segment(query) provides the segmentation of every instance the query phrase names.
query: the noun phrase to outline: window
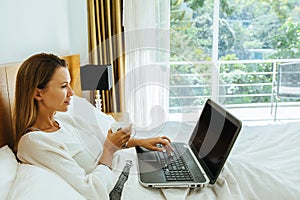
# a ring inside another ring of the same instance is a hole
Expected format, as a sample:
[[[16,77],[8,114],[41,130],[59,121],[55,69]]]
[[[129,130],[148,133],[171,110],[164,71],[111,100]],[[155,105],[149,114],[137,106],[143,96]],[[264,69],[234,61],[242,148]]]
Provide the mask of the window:
[[[126,79],[131,81],[127,82],[126,98],[126,108],[133,122],[143,127],[149,127],[153,119],[170,114],[176,117],[190,116],[200,111],[205,100],[209,97],[229,107],[237,107],[252,104],[269,104],[274,101],[273,89],[278,64],[285,62],[300,61],[300,4],[298,0],[283,1],[279,0],[253,0],[172,0],[168,1],[154,0],[124,0],[123,20],[124,28],[126,67]],[[162,111],[152,113],[153,109]]]
[[[264,0],[187,0],[183,1],[177,0],[171,0],[170,24],[171,28],[170,39],[171,51],[169,109],[170,113],[183,112],[190,112],[201,107],[206,97],[211,97],[227,105],[235,105],[259,103],[270,103],[273,97],[272,90],[277,64],[282,62],[300,59],[300,2],[296,0],[285,1],[277,0],[270,1]]]

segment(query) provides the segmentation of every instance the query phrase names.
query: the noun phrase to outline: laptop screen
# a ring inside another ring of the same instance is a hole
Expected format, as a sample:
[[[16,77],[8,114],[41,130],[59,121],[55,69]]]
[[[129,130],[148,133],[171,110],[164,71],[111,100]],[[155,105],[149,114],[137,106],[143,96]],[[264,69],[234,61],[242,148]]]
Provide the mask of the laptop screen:
[[[235,140],[241,128],[241,122],[216,103],[209,99],[205,104],[199,119],[190,139],[189,144],[192,150],[203,167],[205,171],[209,177],[211,184],[215,182],[224,165],[227,158]]]

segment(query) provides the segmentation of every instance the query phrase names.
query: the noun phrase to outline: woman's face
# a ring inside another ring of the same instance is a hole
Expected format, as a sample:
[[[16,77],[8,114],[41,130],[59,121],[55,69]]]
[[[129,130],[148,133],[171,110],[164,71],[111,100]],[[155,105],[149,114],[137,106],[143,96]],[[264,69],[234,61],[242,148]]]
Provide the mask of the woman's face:
[[[41,106],[45,109],[51,112],[59,111],[64,112],[68,110],[68,105],[70,105],[71,97],[74,93],[70,86],[70,81],[71,81],[69,72],[67,68],[65,67],[59,67],[53,75],[52,79],[50,80],[45,88],[40,90],[41,100],[39,106]]]

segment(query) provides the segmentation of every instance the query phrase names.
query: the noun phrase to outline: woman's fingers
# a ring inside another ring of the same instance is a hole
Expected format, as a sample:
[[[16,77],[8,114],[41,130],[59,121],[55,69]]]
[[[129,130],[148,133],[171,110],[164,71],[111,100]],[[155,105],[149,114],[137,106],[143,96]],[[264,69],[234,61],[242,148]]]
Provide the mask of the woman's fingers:
[[[130,132],[125,132],[122,130],[124,129],[120,130],[115,133],[114,132],[117,142],[116,140],[116,145],[120,148],[121,148],[125,145],[123,144],[126,144],[130,138]]]
[[[122,130],[116,131],[118,132],[113,133],[111,129],[108,131],[107,138],[109,143],[113,146],[115,147],[113,148],[119,149],[123,148],[127,143],[130,138],[130,132],[125,132]]]
[[[167,140],[170,144],[171,142],[171,140],[166,136],[161,136],[161,138]]]
[[[159,151],[167,151],[168,154],[172,154],[172,153],[174,150],[170,143],[171,143],[171,140],[166,136],[161,136],[160,139],[161,137],[161,142],[160,142],[163,146],[163,148],[159,148]]]

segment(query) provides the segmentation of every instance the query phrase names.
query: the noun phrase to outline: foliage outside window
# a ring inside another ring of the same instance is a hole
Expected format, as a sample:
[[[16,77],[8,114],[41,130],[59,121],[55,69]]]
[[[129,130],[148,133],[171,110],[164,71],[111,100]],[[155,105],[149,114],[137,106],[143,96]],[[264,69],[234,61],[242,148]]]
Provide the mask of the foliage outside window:
[[[283,1],[279,0],[220,0],[218,51],[218,61],[230,61],[280,59],[300,59],[300,2],[296,0]],[[198,61],[212,61],[213,29],[214,0],[171,0],[171,70],[170,83],[172,89],[170,93],[170,107],[196,107],[202,104],[204,99],[211,95],[211,74],[212,66],[209,64],[197,64]],[[221,64],[219,69],[220,75],[220,85],[212,87],[220,87],[219,99],[226,96],[225,104],[258,103],[266,103],[271,101],[272,79],[272,64],[263,62],[259,63],[245,63],[241,62],[232,64]]]

